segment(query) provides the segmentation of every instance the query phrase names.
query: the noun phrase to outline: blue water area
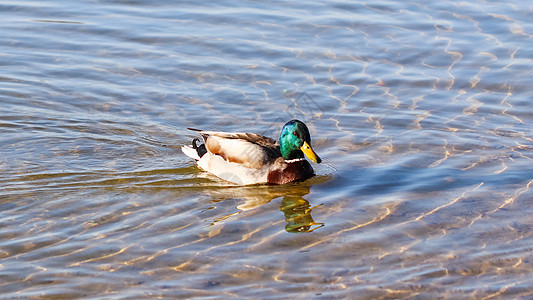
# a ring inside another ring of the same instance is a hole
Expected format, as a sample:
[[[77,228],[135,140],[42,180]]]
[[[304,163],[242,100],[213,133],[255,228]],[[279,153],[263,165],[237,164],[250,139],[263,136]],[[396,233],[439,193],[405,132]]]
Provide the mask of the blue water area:
[[[531,298],[533,289],[531,274],[533,154],[533,116],[531,112],[533,59],[529,50],[533,48],[532,4],[525,1],[444,1],[431,3],[388,1],[215,1],[47,1],[0,1],[0,66],[0,294],[2,298],[292,298],[363,299],[434,298]],[[313,147],[323,161],[312,165],[317,175],[307,181],[278,186],[265,185],[237,186],[205,172],[179,150],[199,135],[186,127],[220,131],[260,133],[278,140],[283,123],[298,118],[309,126]]]

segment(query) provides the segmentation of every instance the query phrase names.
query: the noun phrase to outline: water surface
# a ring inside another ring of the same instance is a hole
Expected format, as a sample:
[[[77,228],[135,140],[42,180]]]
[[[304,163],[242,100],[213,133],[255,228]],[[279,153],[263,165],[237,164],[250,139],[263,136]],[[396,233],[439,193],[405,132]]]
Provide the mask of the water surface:
[[[385,1],[364,2],[316,1],[217,1],[212,3],[140,1],[49,1],[0,1],[1,30],[0,73],[0,292],[3,298],[176,298],[180,297],[335,298],[461,298],[482,299],[506,297],[527,298],[533,295],[532,252],[533,116],[531,112],[533,60],[528,49],[533,49],[532,5],[524,1],[443,1],[432,3]],[[282,186],[234,186],[203,172],[178,149],[196,136],[185,128],[255,132],[277,138],[283,124],[294,117],[307,123],[322,164],[313,164],[318,176],[304,182]]]

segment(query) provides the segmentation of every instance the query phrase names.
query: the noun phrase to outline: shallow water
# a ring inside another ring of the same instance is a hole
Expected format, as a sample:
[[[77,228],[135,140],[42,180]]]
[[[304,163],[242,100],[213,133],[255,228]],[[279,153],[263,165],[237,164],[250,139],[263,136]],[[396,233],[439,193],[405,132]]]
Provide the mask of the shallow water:
[[[383,1],[366,2],[314,1],[293,2],[221,1],[214,3],[137,1],[50,1],[1,1],[0,92],[0,290],[2,298],[170,298],[174,297],[341,298],[467,298],[532,297],[533,170],[532,91],[533,5],[525,1],[449,1],[430,3]],[[256,132],[277,138],[282,124],[295,117],[309,124],[314,146],[324,163],[314,166],[318,176],[304,182],[282,186],[234,186],[202,172],[178,149],[196,136],[187,127],[215,130]]]

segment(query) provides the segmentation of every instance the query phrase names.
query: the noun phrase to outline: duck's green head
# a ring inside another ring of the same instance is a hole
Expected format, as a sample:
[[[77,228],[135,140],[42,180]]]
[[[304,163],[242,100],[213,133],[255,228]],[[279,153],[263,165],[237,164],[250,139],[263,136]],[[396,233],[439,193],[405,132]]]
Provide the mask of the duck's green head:
[[[312,162],[320,163],[321,161],[320,157],[315,153],[311,147],[311,140],[308,128],[304,123],[298,120],[292,120],[285,124],[282,130],[280,138],[280,150],[282,155],[285,160],[304,158],[304,153]]]

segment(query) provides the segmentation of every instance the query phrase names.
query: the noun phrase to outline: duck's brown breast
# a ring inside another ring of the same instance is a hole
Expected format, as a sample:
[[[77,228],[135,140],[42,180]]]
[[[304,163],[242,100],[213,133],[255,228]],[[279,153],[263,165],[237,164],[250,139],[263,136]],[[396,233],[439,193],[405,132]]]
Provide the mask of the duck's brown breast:
[[[267,178],[267,182],[273,184],[285,184],[290,182],[301,181],[309,178],[314,175],[314,171],[310,164],[307,160],[295,161],[297,162],[285,163],[286,162],[281,163],[279,168],[275,168],[271,170],[268,174]]]

